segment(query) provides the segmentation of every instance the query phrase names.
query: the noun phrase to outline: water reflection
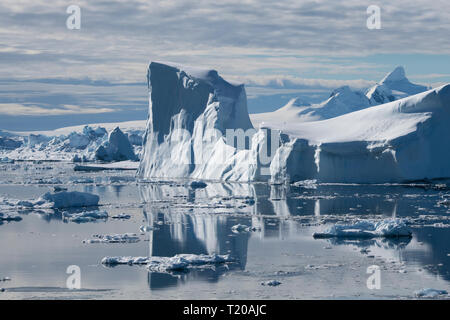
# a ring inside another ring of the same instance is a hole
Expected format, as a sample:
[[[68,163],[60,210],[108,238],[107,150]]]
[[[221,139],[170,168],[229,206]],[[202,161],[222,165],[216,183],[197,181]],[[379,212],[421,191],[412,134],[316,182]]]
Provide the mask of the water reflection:
[[[145,203],[144,212],[148,226],[158,226],[149,233],[149,256],[171,256],[181,253],[206,254],[230,254],[238,259],[240,269],[244,270],[247,263],[247,252],[250,239],[282,239],[298,237],[302,217],[318,221],[322,216],[337,215],[345,215],[399,217],[415,217],[423,213],[446,214],[446,208],[436,208],[436,202],[440,195],[439,191],[431,189],[381,185],[377,186],[319,185],[315,188],[260,184],[233,184],[211,183],[204,189],[191,189],[183,184],[167,183],[165,184],[146,184],[139,187],[141,200]],[[429,271],[442,275],[444,279],[449,280],[450,266],[448,252],[449,229],[422,228],[414,230],[414,245],[410,246],[411,239],[372,239],[368,240],[340,239],[320,240],[335,246],[347,246],[375,250],[380,257],[419,264],[424,266],[441,264],[439,268],[435,268]],[[171,274],[149,273],[148,277],[149,287],[153,289],[179,285],[191,279],[215,282],[229,269],[219,268],[197,270],[184,274]],[[230,228],[238,223],[250,226],[261,231],[252,233],[234,234]],[[425,244],[418,247],[417,241]],[[293,216],[297,219],[286,219]]]

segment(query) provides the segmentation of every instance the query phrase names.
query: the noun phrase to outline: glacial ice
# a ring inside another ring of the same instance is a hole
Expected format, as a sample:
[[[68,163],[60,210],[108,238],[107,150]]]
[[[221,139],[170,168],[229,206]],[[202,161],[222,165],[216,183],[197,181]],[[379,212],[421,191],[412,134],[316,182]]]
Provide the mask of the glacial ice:
[[[68,220],[72,222],[79,223],[94,222],[98,220],[103,220],[108,218],[108,214],[106,211],[94,210],[92,211],[87,211],[75,213],[70,213],[66,212],[64,213],[64,217]]]
[[[450,136],[449,120],[450,116],[450,84],[391,102],[375,106],[362,105],[362,109],[324,120],[298,123],[286,122],[282,118],[272,117],[256,130],[249,119],[244,86],[227,82],[214,70],[204,71],[167,64],[151,62],[148,69],[149,105],[149,115],[138,174],[141,179],[166,178],[184,178],[243,182],[252,181],[292,182],[304,180],[316,180],[320,182],[363,183],[389,183],[450,177],[450,140],[442,138]],[[383,83],[404,83],[397,88],[407,89],[400,70],[396,72]],[[340,88],[331,99],[336,99],[340,96],[350,97],[354,94],[347,88]],[[369,99],[363,95],[356,95],[362,99]]]
[[[119,159],[124,159],[137,160],[138,156],[141,152],[143,135],[145,126],[145,121],[133,121],[116,124],[95,124],[80,126],[62,128],[51,131],[29,132],[12,132],[0,131],[0,159],[4,158],[8,158],[12,161],[17,160],[48,160],[82,162],[91,161],[96,160],[96,151],[100,148],[99,153],[101,160],[108,161]],[[116,128],[120,125],[120,129]]]
[[[430,288],[425,288],[415,292],[415,296],[417,297],[424,298],[435,298],[445,296],[449,295],[447,294],[449,293],[445,290],[441,290]]]
[[[109,135],[108,141],[104,143],[96,150],[95,154],[96,160],[109,161],[115,161],[138,160],[134,152],[133,148],[126,135],[121,131],[119,127],[116,127]]]
[[[283,107],[273,112],[254,114],[250,115],[253,125],[258,126],[273,122],[275,119],[277,122],[297,124],[301,122],[308,122],[328,119],[374,106],[397,100],[415,94],[426,91],[427,87],[411,83],[406,77],[403,67],[398,67],[387,75],[378,83],[366,90],[365,93],[353,90],[349,87],[345,86],[335,89],[330,95],[328,99],[320,103],[311,105],[303,102],[296,98],[292,99]]]
[[[380,237],[390,238],[403,237],[411,237],[412,235],[411,229],[400,219],[386,219],[381,221],[361,220],[351,224],[336,224],[329,227],[322,232],[317,232],[313,234],[313,238],[345,238],[366,239]]]
[[[178,254],[172,257],[159,257],[155,256],[151,257],[104,257],[102,260],[102,264],[109,266],[113,266],[121,264],[134,265],[147,265],[148,270],[155,272],[184,271],[186,271],[192,268],[208,265],[215,265],[236,262],[236,260],[229,255],[219,255],[215,254],[207,255],[202,254],[198,255],[192,254]]]
[[[126,233],[124,234],[102,235],[93,235],[93,239],[89,239],[83,240],[83,243],[93,244],[94,243],[135,243],[140,241],[140,238],[134,233]]]

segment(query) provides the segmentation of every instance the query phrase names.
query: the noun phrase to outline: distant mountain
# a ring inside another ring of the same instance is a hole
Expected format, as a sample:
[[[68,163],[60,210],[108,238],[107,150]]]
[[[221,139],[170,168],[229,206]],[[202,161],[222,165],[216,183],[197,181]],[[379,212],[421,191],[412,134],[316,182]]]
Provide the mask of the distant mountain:
[[[339,87],[333,91],[328,99],[320,103],[311,105],[302,101],[298,98],[290,100],[285,106],[273,112],[254,114],[250,115],[253,125],[257,127],[264,122],[269,122],[275,120],[287,123],[316,121],[332,118],[373,106],[386,103],[393,101],[428,90],[428,88],[424,86],[411,83],[406,77],[404,68],[399,66],[384,77],[381,81],[370,88],[365,93],[353,90],[348,86]]]
[[[389,102],[412,95],[423,92],[429,89],[425,86],[414,84],[409,81],[406,76],[404,68],[401,65],[393,70],[383,78],[380,82],[376,84],[372,87],[367,90],[366,95],[370,101],[371,105],[383,104]]]

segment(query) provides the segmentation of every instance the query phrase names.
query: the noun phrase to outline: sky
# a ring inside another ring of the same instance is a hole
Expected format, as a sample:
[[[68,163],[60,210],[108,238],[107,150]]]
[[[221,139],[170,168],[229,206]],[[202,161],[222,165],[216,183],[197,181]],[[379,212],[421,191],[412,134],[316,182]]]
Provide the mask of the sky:
[[[246,83],[249,112],[254,113],[277,109],[294,96],[313,103],[325,99],[333,89],[343,85],[362,90],[382,79],[385,74],[400,64],[405,67],[408,78],[413,82],[435,87],[450,82],[450,2],[446,0],[347,1],[255,0],[192,1],[182,0],[51,1],[43,0],[1,0],[0,5],[0,130],[42,130],[87,123],[123,121],[145,119],[147,115],[148,95],[146,84],[146,71],[149,61],[170,61],[187,65],[216,69],[226,79]],[[380,7],[381,29],[368,29],[367,24],[367,9],[371,4]],[[66,23],[70,15],[66,10],[71,5],[80,6],[80,29],[68,29]]]

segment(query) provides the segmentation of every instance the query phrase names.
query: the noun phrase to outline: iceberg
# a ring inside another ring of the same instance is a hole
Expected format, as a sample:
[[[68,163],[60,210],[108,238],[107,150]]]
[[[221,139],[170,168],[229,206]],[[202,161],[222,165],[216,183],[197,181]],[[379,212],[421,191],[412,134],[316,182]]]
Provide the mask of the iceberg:
[[[121,131],[119,127],[116,127],[109,135],[108,141],[103,144],[96,150],[95,154],[96,160],[109,161],[122,161],[131,160],[136,161],[137,159],[132,146],[128,139],[128,137]]]
[[[246,182],[251,181],[292,182],[306,180],[316,180],[320,182],[357,183],[388,183],[445,178],[450,177],[450,140],[443,137],[450,137],[450,84],[381,105],[352,109],[348,113],[323,120],[306,122],[287,122],[281,117],[273,117],[256,129],[252,125],[247,110],[245,87],[241,84],[233,84],[226,81],[214,70],[201,70],[156,62],[151,62],[148,69],[149,112],[138,176],[143,180],[157,178],[186,178],[202,180],[233,181]],[[341,88],[334,93],[332,99],[346,101],[343,97],[369,99],[363,95],[355,95],[346,88]],[[392,83],[401,78],[401,72],[396,72],[385,83]]]
[[[412,236],[412,231],[401,219],[386,219],[378,222],[367,220],[362,220],[349,225],[341,224],[333,225],[322,232],[317,232],[313,234],[313,238],[343,238],[366,239],[381,237],[387,238],[410,237]]]
[[[208,265],[216,265],[236,262],[236,260],[229,255],[220,255],[214,254],[208,255],[202,254],[198,255],[192,254],[178,254],[172,257],[160,257],[156,256],[150,257],[104,257],[101,262],[105,265],[112,266],[123,264],[132,265],[147,265],[148,271],[157,272],[184,271],[188,271],[189,269]]]
[[[385,76],[380,82],[369,88],[364,92],[352,90],[349,86],[343,86],[332,91],[328,99],[320,103],[311,105],[302,101],[298,98],[291,99],[285,106],[273,112],[260,113],[250,115],[251,119],[254,125],[259,125],[272,122],[275,118],[278,122],[289,123],[295,123],[325,120],[370,107],[390,102],[412,95],[426,91],[428,88],[424,86],[411,83],[406,77],[404,68],[400,66]]]

